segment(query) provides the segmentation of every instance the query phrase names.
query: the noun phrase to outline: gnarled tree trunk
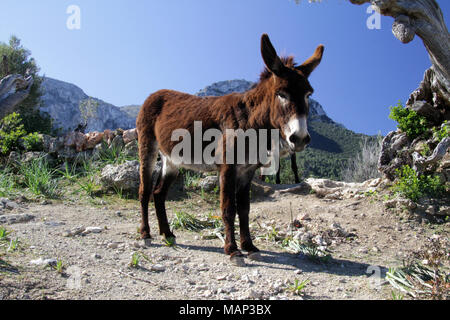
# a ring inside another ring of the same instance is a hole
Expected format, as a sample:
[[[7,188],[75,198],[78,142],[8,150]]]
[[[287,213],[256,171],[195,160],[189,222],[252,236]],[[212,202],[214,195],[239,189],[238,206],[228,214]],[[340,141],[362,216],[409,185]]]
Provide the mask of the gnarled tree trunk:
[[[450,112],[450,37],[444,20],[442,11],[435,0],[350,0],[351,3],[358,4],[371,3],[374,9],[382,15],[393,17],[395,20],[393,24],[392,29],[394,36],[404,43],[407,43],[413,40],[415,35],[418,35],[422,40],[429,54],[432,65],[425,73],[424,79],[417,90],[412,93],[407,103],[410,108],[418,101],[424,101],[436,108],[441,112],[443,119],[449,120]]]
[[[16,107],[18,105],[27,98],[29,94],[34,81],[33,77],[30,76],[26,78],[21,75],[13,74],[14,75],[9,75],[0,80],[0,118],[2,118],[9,113],[13,111]]]

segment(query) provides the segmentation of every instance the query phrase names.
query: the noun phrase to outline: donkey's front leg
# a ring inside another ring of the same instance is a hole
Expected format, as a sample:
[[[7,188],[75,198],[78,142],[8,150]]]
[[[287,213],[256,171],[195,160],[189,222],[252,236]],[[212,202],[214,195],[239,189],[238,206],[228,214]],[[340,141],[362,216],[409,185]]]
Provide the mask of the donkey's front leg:
[[[249,226],[250,200],[250,190],[252,178],[254,173],[250,171],[246,176],[240,177],[238,179],[236,197],[237,207],[237,211],[239,216],[240,230],[240,239],[242,251],[243,250],[248,252],[248,257],[253,260],[260,260],[260,256],[258,248],[254,246],[250,233]]]
[[[231,260],[235,257],[242,257],[243,255],[238,249],[235,238],[235,230],[234,226],[236,213],[236,197],[235,193],[236,177],[236,169],[234,165],[225,164],[221,167],[220,174],[220,198],[222,217],[225,228],[225,243],[224,250],[226,254],[231,256]]]

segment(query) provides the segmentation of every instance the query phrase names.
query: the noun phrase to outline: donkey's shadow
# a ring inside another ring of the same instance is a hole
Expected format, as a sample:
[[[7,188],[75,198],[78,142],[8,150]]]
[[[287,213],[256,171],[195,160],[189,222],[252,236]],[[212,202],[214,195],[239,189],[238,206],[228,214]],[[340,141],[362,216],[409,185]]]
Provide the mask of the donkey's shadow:
[[[331,258],[325,262],[317,262],[312,260],[305,255],[265,250],[261,250],[261,261],[253,261],[247,258],[245,260],[246,264],[246,268],[262,267],[272,269],[294,271],[299,269],[305,272],[310,272],[325,273],[342,276],[346,276],[359,277],[364,275],[369,276],[373,274],[374,268],[378,268],[383,279],[388,269],[384,266],[376,266],[362,262],[340,259]],[[223,253],[223,248],[214,246],[202,246],[186,244],[177,244],[177,247],[186,250],[209,252],[217,254],[219,260],[222,256],[223,261],[229,262],[229,258]]]

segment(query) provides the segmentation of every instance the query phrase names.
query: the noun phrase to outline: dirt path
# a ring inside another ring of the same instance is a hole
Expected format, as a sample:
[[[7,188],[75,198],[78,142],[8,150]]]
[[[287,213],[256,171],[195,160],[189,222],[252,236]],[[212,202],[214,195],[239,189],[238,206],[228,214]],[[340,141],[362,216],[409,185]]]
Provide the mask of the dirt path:
[[[256,238],[255,243],[263,252],[263,262],[248,261],[245,267],[235,267],[223,253],[221,239],[205,239],[200,233],[177,230],[177,248],[166,247],[157,237],[156,218],[151,214],[152,233],[155,239],[149,247],[137,238],[137,228],[139,223],[138,202],[133,200],[119,202],[102,200],[96,205],[71,201],[46,204],[24,203],[0,213],[0,217],[10,217],[15,214],[29,214],[35,218],[27,222],[3,224],[10,233],[9,239],[19,239],[18,249],[7,253],[4,246],[1,252],[6,252],[0,259],[0,297],[4,299],[390,299],[391,288],[383,278],[388,267],[401,265],[402,259],[412,250],[423,244],[426,237],[437,233],[448,232],[448,227],[423,225],[410,221],[402,221],[399,217],[384,211],[382,203],[371,197],[360,200],[324,201],[313,195],[301,196],[289,194],[251,203],[251,229]],[[317,263],[303,255],[291,254],[273,239],[290,235],[291,207],[293,217],[303,216],[302,225],[314,235],[331,229],[337,224],[353,237],[334,238],[328,246],[332,258],[327,262]],[[209,212],[209,205],[200,196],[187,200],[173,200],[168,202],[169,219],[177,209],[205,217]],[[310,280],[299,296],[286,289],[296,280]],[[54,259],[63,263],[65,270],[61,275],[53,268],[40,264],[44,259]],[[139,268],[130,268],[131,256],[136,251],[140,252]],[[76,231],[79,226],[92,227],[85,235],[67,234],[68,230]]]

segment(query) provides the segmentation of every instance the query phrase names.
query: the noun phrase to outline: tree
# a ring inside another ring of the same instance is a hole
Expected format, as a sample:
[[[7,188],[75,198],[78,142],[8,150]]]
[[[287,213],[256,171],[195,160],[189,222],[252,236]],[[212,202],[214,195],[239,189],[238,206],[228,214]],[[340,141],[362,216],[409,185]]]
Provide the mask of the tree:
[[[412,41],[417,34],[422,40],[425,47],[429,54],[432,65],[430,69],[425,72],[424,79],[417,90],[412,93],[407,103],[408,106],[414,108],[415,102],[424,101],[439,110],[443,113],[443,118],[449,119],[450,115],[450,38],[441,9],[435,0],[350,0],[351,3],[360,5],[366,3],[371,3],[373,8],[382,15],[393,17],[395,19],[392,27],[393,35],[403,43],[408,43]]]
[[[0,119],[14,111],[19,113],[23,121],[24,127],[27,132],[35,132],[50,133],[52,128],[51,124],[51,120],[48,116],[40,113],[39,108],[41,101],[41,97],[40,86],[42,82],[42,78],[38,75],[39,69],[30,51],[22,46],[20,40],[15,36],[11,36],[8,44],[0,43],[0,55],[2,58],[2,64],[0,70]]]
[[[436,108],[441,114],[441,120],[450,120],[450,36],[444,20],[443,14],[436,0],[349,0],[351,3],[359,5],[370,3],[375,10],[383,15],[393,17],[394,21],[392,28],[393,35],[403,43],[408,43],[412,41],[417,34],[422,40],[425,47],[429,54],[432,65],[425,73],[424,78],[418,89],[412,93],[407,103],[408,107],[414,109],[430,109],[429,106]],[[321,0],[309,0],[309,2],[321,2]],[[300,0],[295,0],[298,4]]]

